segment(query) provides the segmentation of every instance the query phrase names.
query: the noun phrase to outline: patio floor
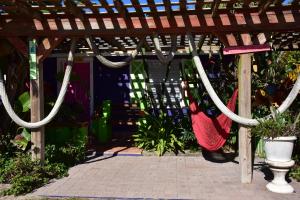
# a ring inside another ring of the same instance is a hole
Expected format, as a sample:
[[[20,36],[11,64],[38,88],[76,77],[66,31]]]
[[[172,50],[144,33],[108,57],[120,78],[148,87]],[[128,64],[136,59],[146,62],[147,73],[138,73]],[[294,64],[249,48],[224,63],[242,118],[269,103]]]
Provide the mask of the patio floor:
[[[83,164],[71,168],[69,172],[69,176],[51,183],[37,190],[31,195],[49,197],[76,197],[98,199],[116,198],[121,199],[132,198],[136,199],[140,198],[181,199],[211,199],[216,200],[220,199],[224,200],[243,199],[267,200],[300,199],[300,183],[293,180],[291,183],[295,189],[296,193],[285,195],[272,193],[266,190],[265,186],[269,177],[262,172],[268,171],[262,166],[260,161],[256,161],[253,180],[253,184],[240,184],[239,164],[235,161],[223,163],[214,163],[206,160],[201,156],[166,156],[162,157],[148,156],[101,156],[92,159]]]

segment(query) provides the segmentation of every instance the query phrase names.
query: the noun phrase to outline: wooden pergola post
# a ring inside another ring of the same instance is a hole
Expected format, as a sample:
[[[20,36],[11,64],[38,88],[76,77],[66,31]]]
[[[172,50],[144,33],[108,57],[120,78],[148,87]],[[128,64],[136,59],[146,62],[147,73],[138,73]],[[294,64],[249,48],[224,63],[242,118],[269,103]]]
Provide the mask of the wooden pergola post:
[[[36,48],[33,53],[31,48],[30,50],[30,92],[31,100],[30,98],[31,106],[31,122],[35,122],[40,121],[43,117],[44,113],[43,82],[43,67],[42,65],[37,58],[37,55]],[[32,154],[32,160],[40,160],[42,164],[45,158],[45,150],[44,127],[40,127],[42,128],[33,129],[31,132]],[[29,41],[33,43],[33,40]]]
[[[238,68],[238,86],[239,90],[238,97],[238,109],[239,115],[244,117],[251,118],[251,54],[241,54],[240,56]],[[241,183],[251,183],[252,179],[252,167],[251,134],[251,128],[243,125],[239,125],[239,161],[241,173]]]

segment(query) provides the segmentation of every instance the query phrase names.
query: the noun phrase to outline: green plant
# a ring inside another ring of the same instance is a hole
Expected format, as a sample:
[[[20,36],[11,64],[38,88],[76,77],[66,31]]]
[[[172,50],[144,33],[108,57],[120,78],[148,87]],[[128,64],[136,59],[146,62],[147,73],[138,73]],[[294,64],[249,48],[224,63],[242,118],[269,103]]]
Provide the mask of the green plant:
[[[299,182],[300,182],[300,166],[298,165],[296,165],[296,166],[292,168],[289,174],[289,176],[293,178]]]
[[[88,129],[86,124],[78,124],[71,126],[53,127],[48,130],[46,140],[46,145],[45,149],[46,159],[51,162],[58,163],[63,163],[69,167],[79,163],[85,159],[85,155],[87,139]],[[65,136],[61,136],[61,134],[65,134]]]
[[[137,146],[146,150],[155,150],[158,156],[162,156],[166,152],[173,151],[171,152],[178,153],[178,151],[183,151],[184,145],[179,139],[178,136],[181,129],[174,123],[172,118],[165,113],[161,112],[158,117],[152,115],[145,111],[145,117],[140,120],[137,133],[133,135],[134,140]]]
[[[85,159],[85,146],[78,146],[69,144],[64,146],[58,147],[55,145],[47,145],[45,148],[45,152],[47,160],[52,163],[63,163],[68,167],[70,167],[81,162]]]
[[[50,179],[56,178],[60,178],[67,175],[67,168],[64,164],[60,163],[50,163],[47,161],[42,165],[37,161],[32,161],[30,155],[25,153],[19,153],[16,157],[8,159],[6,158],[0,157],[0,162],[1,166],[0,171],[1,172],[0,177],[0,183],[10,183],[11,187],[1,193],[4,195],[18,195],[27,193],[32,191],[36,188],[40,187],[49,182]]]
[[[180,133],[179,140],[183,143],[184,147],[184,149],[188,149],[193,151],[197,151],[199,149],[199,145],[196,138],[194,133],[193,132],[191,124],[191,121],[189,117],[184,117],[178,122],[177,123],[180,127],[179,126]]]
[[[29,148],[28,147],[30,143],[31,139],[31,135],[27,129],[22,127],[21,127],[16,131],[20,130],[22,131],[21,133],[15,136],[14,140],[11,141],[17,148],[22,150],[24,151]]]
[[[283,136],[289,136],[298,135],[300,131],[299,128],[300,112],[295,118],[295,115],[291,112],[286,111],[285,113],[278,113],[273,109],[275,108],[271,107],[271,112],[272,114],[270,119],[265,119],[260,121],[260,122],[257,126],[252,129],[252,133],[257,136],[273,138]]]

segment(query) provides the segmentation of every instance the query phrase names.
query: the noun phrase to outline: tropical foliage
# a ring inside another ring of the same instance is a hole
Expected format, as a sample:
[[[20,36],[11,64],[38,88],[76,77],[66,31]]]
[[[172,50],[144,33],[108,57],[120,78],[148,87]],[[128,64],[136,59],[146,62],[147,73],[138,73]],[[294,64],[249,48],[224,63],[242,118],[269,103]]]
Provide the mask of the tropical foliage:
[[[134,140],[139,148],[142,148],[146,150],[156,150],[157,155],[161,156],[166,152],[173,152],[177,154],[179,151],[183,151],[184,145],[179,139],[180,128],[174,122],[172,118],[165,113],[161,112],[158,117],[153,116],[153,115],[146,112],[144,117],[139,121],[139,125],[137,133],[133,136]]]

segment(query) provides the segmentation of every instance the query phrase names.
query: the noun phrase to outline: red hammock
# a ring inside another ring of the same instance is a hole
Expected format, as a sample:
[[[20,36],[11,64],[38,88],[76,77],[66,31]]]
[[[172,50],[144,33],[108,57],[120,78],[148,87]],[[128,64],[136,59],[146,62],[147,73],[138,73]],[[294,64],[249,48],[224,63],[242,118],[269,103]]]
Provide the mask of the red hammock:
[[[215,151],[222,147],[225,143],[227,138],[229,135],[232,123],[232,120],[222,113],[216,118],[211,118],[205,115],[205,113],[200,110],[197,104],[193,99],[191,95],[189,95],[190,101],[190,107],[192,123],[193,130],[199,144],[207,150],[211,151]],[[233,112],[235,111],[236,103],[238,92],[237,88],[233,94],[231,98],[227,104],[228,109],[229,109]]]

